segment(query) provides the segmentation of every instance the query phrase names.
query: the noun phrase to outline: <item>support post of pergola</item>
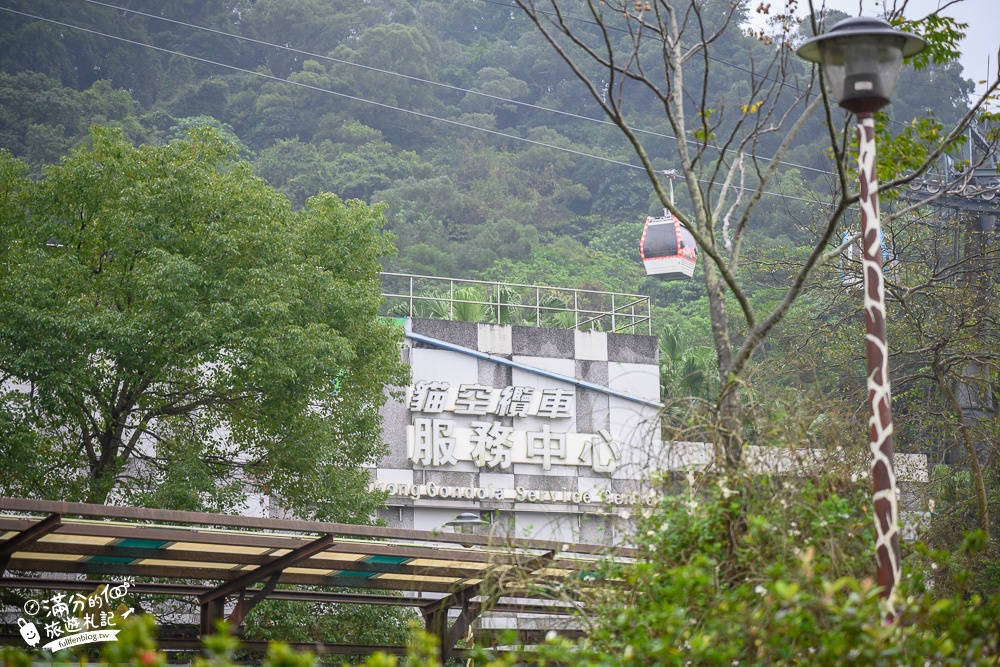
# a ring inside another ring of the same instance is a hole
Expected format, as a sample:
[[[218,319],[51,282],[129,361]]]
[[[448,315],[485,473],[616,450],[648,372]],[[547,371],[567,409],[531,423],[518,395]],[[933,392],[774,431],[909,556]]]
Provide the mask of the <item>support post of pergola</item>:
[[[333,536],[323,535],[315,540],[284,555],[266,564],[262,565],[199,596],[201,610],[200,619],[201,636],[205,637],[213,632],[215,623],[223,617],[226,597],[239,592],[240,599],[236,607],[226,620],[234,626],[238,626],[253,607],[266,598],[274,589],[284,570],[325,550],[333,545]],[[250,599],[245,599],[247,588],[268,578],[267,584]]]
[[[425,630],[439,639],[440,648],[440,664],[445,664],[460,640],[466,637],[471,626],[483,611],[491,607],[503,593],[502,582],[484,580],[476,584],[469,585],[420,608],[425,620]],[[555,557],[555,551],[549,551],[520,565],[511,571],[530,573],[550,563]],[[453,608],[460,608],[459,615],[451,626],[448,625],[448,611]],[[484,602],[473,602],[474,597],[487,597]]]
[[[439,639],[441,664],[445,664],[453,651],[457,642],[466,636],[471,625],[487,605],[472,602],[473,598],[484,595],[486,581],[467,586],[421,608],[425,621],[425,630]],[[448,626],[448,610],[460,606],[461,611],[458,617],[452,625]]]

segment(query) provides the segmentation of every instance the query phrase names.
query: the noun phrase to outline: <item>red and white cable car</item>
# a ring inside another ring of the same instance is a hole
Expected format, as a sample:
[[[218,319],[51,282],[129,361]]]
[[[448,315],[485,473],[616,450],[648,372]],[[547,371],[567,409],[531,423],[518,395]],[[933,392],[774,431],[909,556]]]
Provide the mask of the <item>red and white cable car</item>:
[[[674,216],[665,211],[665,217],[647,217],[644,228],[640,246],[640,252],[647,275],[660,275],[667,279],[690,278],[694,273],[697,257],[697,246],[692,235]]]

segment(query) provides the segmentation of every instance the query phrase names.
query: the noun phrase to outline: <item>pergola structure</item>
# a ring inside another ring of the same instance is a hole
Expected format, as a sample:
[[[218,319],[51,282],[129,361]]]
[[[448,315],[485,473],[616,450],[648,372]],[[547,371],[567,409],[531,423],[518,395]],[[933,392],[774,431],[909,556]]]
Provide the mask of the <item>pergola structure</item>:
[[[569,589],[609,553],[608,547],[520,539],[510,539],[330,523],[9,498],[0,498],[0,587],[29,590],[93,590],[102,583],[136,578],[129,592],[195,600],[200,610],[200,635],[210,633],[219,619],[238,627],[253,607],[265,599],[405,606],[420,610],[427,630],[439,637],[443,659],[462,653],[454,648],[483,612],[525,614],[555,619],[580,611],[577,601],[555,592]],[[310,644],[313,650],[334,653],[402,652],[406,647]],[[198,648],[196,638],[163,641],[163,648]],[[635,558],[634,549],[618,548],[615,558]],[[7,635],[0,642],[21,641],[16,635]]]

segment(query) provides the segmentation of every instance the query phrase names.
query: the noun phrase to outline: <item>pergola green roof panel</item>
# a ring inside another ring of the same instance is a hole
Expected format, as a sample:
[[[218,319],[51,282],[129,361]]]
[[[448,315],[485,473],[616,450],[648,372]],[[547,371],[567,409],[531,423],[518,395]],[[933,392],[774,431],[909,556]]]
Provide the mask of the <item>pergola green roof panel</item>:
[[[134,576],[136,593],[198,599],[202,609],[202,624],[224,612],[226,599],[275,599],[366,604],[395,604],[420,608],[429,624],[451,606],[488,598],[497,611],[528,610],[532,613],[568,614],[573,608],[551,602],[552,583],[562,579],[580,581],[608,551],[607,547],[518,539],[497,541],[489,537],[329,523],[8,498],[0,498],[0,582],[2,587],[46,590],[92,588],[100,584]],[[616,558],[634,559],[635,550],[617,549]],[[84,575],[83,579],[66,579],[66,574]]]

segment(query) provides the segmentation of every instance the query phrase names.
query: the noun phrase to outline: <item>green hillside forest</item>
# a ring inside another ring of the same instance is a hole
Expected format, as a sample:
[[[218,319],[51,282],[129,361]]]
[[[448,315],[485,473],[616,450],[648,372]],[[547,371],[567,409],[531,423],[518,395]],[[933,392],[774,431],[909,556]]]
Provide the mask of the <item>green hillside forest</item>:
[[[592,60],[578,60],[576,74],[519,7],[508,0],[181,0],[165,3],[149,0],[7,0],[0,12],[0,146],[25,164],[32,179],[93,140],[92,125],[114,128],[132,145],[164,146],[208,125],[299,211],[320,192],[382,206],[395,251],[380,255],[384,271],[644,294],[652,297],[669,426],[690,439],[704,436],[693,413],[713,413],[722,383],[739,382],[745,439],[797,442],[851,432],[860,448],[866,435],[863,309],[849,261],[832,260],[810,275],[794,305],[751,351],[735,377],[719,376],[719,338],[713,334],[701,260],[692,280],[668,281],[645,276],[638,252],[643,220],[664,208],[630,142],[606,117],[577,74],[598,82],[597,96],[629,90],[622,112],[657,173],[678,168],[680,145],[694,152],[692,180],[710,193],[730,172],[752,192],[780,147],[784,151],[741,236],[740,302],[727,290],[732,348],[739,349],[752,325],[734,315],[751,307],[765,314],[781,300],[797,267],[817,243],[831,251],[859,224],[849,201],[832,237],[823,240],[821,225],[844,187],[855,189],[854,174],[842,182],[835,167],[854,153],[852,120],[841,111],[811,114],[786,147],[786,129],[772,130],[815,76],[806,63],[780,50],[813,34],[813,25],[772,15],[763,30],[749,21],[767,8],[720,0],[694,2],[704,30],[726,29],[707,49],[692,52],[683,107],[702,124],[678,136],[659,97],[639,82],[608,77]],[[965,461],[976,451],[992,481],[997,431],[996,389],[1000,355],[993,232],[974,233],[978,219],[935,206],[911,206],[894,188],[881,197],[886,227],[888,293],[897,450],[928,454],[933,465]],[[947,36],[943,55],[905,66],[893,102],[880,116],[883,182],[904,175],[969,112],[973,84],[947,55]],[[631,36],[624,22],[597,22],[584,3],[565,3],[563,18],[581,40],[626,44]],[[714,141],[765,108],[751,141],[740,145]],[[961,132],[935,164],[968,159],[969,143]],[[691,210],[691,183],[675,182],[677,208]],[[976,523],[976,512],[964,505],[956,521]],[[950,27],[923,24],[928,35]],[[726,171],[747,154],[745,169]]]

